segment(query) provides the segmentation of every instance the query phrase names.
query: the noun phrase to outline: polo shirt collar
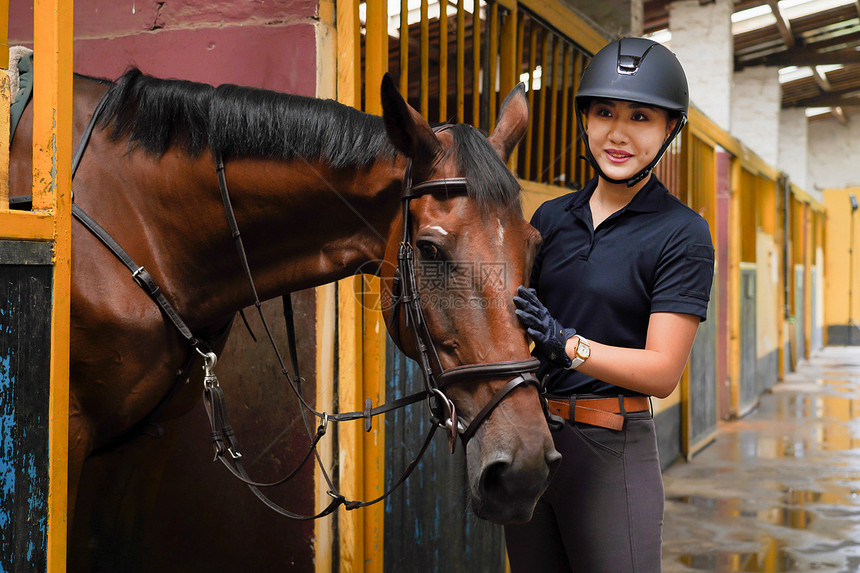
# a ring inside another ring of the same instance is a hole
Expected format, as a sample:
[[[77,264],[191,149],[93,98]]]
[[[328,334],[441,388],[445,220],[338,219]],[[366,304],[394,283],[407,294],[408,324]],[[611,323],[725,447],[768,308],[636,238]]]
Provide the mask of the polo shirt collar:
[[[659,180],[653,173],[650,179],[643,188],[639,190],[628,205],[620,211],[655,212],[659,210],[665,197],[668,192]],[[583,189],[578,192],[572,194],[572,197],[565,209],[573,211],[587,204],[596,188],[598,179],[595,177],[587,183]]]

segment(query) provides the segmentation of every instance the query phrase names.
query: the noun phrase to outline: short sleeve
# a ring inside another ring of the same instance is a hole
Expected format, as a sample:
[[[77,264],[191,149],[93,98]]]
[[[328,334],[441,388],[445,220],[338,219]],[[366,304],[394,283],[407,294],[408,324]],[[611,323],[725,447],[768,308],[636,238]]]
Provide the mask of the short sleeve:
[[[714,250],[708,225],[702,217],[697,216],[691,222],[685,225],[674,234],[665,245],[656,269],[651,302],[651,313],[666,312],[689,314],[698,316],[703,322],[706,318],[710,294],[714,273]]]

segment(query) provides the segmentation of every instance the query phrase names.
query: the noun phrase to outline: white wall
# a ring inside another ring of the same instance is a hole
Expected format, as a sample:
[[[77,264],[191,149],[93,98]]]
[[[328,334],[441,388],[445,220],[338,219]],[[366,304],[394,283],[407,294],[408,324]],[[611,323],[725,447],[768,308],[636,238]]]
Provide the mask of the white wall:
[[[669,8],[670,18],[671,48],[683,66],[688,79],[691,101],[720,127],[727,131],[732,127],[730,106],[734,66],[731,27],[731,16],[733,5],[731,0],[716,0],[711,3],[703,4],[697,0],[672,1]]]
[[[779,150],[778,167],[787,174],[791,181],[806,191],[808,187],[808,121],[804,109],[798,108],[788,108],[783,110],[780,115],[779,136]]]
[[[778,165],[780,120],[782,92],[776,67],[757,66],[746,68],[734,74],[731,96],[731,133],[756,153],[768,164],[774,166]]]
[[[834,118],[810,122],[808,129],[808,157],[807,178],[809,191],[831,188],[842,188],[860,185],[860,114],[849,115],[849,122],[845,126]]]

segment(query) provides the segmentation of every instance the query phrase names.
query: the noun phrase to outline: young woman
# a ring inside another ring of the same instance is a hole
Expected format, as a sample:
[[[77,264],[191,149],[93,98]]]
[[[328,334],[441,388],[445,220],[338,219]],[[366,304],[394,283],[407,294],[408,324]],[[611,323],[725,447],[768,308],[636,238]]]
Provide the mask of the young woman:
[[[691,349],[700,320],[705,320],[713,274],[714,252],[707,221],[672,196],[651,171],[686,121],[688,102],[687,80],[679,62],[666,47],[641,38],[626,38],[602,48],[585,70],[574,102],[589,161],[598,175],[581,190],[543,203],[530,222],[542,234],[543,243],[534,266],[530,289],[521,286],[515,299],[517,313],[535,343],[534,354],[543,360],[549,412],[565,420],[562,428],[553,432],[556,448],[563,454],[562,465],[528,523],[504,527],[511,571],[614,573],[660,571],[664,494],[649,396],[666,397],[675,389]]]

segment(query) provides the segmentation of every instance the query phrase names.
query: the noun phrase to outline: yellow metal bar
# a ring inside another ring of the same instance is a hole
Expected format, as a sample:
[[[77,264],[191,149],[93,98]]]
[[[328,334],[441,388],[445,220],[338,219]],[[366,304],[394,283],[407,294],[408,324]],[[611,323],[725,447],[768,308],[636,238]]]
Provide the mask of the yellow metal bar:
[[[361,391],[363,370],[362,355],[362,316],[360,304],[361,276],[345,278],[338,282],[338,306],[339,310],[338,331],[338,399],[340,411],[363,410]],[[364,440],[359,427],[355,424],[340,424],[338,430],[340,492],[349,499],[361,499],[364,491]],[[338,516],[338,528],[340,555],[339,570],[343,573],[363,572],[365,559],[365,543],[364,520],[358,511],[339,511]]]
[[[429,19],[428,10],[429,4],[428,0],[421,0],[420,9],[420,80],[421,84],[420,93],[420,110],[422,115],[425,119],[429,119],[429,52],[430,48],[429,43]]]
[[[501,26],[499,53],[500,68],[499,72],[500,84],[500,94],[503,98],[512,90],[517,83],[517,78],[518,74],[517,67],[517,56],[522,54],[518,50],[518,40],[517,34],[518,28],[517,15],[516,11],[507,11],[503,13],[503,22]]]
[[[334,373],[336,338],[337,292],[334,282],[316,288],[316,371],[317,375],[316,388],[316,408],[321,411],[334,411],[334,390],[335,386]],[[332,573],[332,550],[336,543],[332,524],[335,516],[328,516],[314,521],[314,565],[316,573]],[[318,465],[315,464],[315,513],[323,510],[331,499],[327,492],[329,488]],[[334,466],[334,453],[332,441],[325,438],[318,443],[317,450],[321,463],[329,472]]]
[[[337,98],[339,102],[349,106],[358,107],[361,101],[360,92],[361,81],[359,68],[360,62],[360,47],[359,0],[344,0],[336,3],[338,68],[337,73]]]
[[[559,159],[559,174],[563,177],[562,186],[565,186],[571,179],[570,175],[566,169],[566,159],[568,151],[567,135],[570,81],[570,53],[572,48],[569,44],[565,43],[562,64],[562,94],[561,115],[560,124],[561,128],[559,148],[560,148]]]
[[[740,313],[741,303],[741,243],[742,237],[741,212],[741,193],[742,169],[740,160],[732,157],[730,179],[731,190],[729,224],[729,294],[728,298],[729,312],[729,366],[730,388],[730,410],[733,416],[740,416],[740,391],[741,369],[740,359],[741,351],[741,317]]]
[[[374,407],[385,402],[385,350],[387,331],[383,319],[379,303],[380,297],[380,279],[374,276],[363,275],[362,302],[363,319],[362,324],[362,366],[363,392],[361,397],[371,399]],[[385,448],[384,415],[373,421],[371,432],[366,432],[356,422],[357,430],[362,431],[364,456],[363,465],[364,474],[362,500],[376,499],[384,493],[385,463]],[[384,503],[379,503],[362,509],[364,521],[364,573],[383,573],[384,519]]]
[[[532,166],[532,151],[535,125],[534,116],[534,73],[536,66],[537,38],[537,27],[534,20],[530,20],[530,44],[528,68],[528,106],[530,111],[528,117],[528,127],[526,135],[525,151],[524,172],[523,177],[528,180],[531,180]]]
[[[679,164],[679,187],[677,191],[681,200],[686,203],[688,202],[689,188],[689,184],[691,180],[692,160],[690,151],[691,141],[691,137],[687,131],[686,137],[682,137],[680,149]]]
[[[4,73],[0,73],[0,134],[6,138],[0,146],[0,211],[7,209],[9,205],[8,201],[9,195],[9,145],[5,143],[9,140],[10,126],[11,87],[8,75]]]
[[[0,0],[0,68],[4,69],[8,68],[9,59],[8,58],[9,54],[8,35],[9,9],[9,0]]]
[[[472,85],[473,89],[472,98],[472,110],[473,110],[471,122],[475,127],[480,126],[480,89],[481,51],[481,31],[480,4],[480,0],[474,0],[474,8],[472,24],[473,28],[472,42],[473,56],[473,67],[472,74],[473,78]]]
[[[382,111],[380,89],[382,78],[388,67],[387,4],[382,0],[366,0],[365,45],[365,112],[380,116]]]
[[[361,280],[361,359],[360,392],[356,397],[359,401],[355,407],[364,409],[363,398],[371,398],[376,405],[384,402],[385,390],[384,386],[386,329],[379,305],[367,301],[378,301],[380,296],[380,283],[378,277],[362,276]],[[380,89],[382,78],[388,67],[387,0],[367,0],[365,78],[366,76],[365,111],[375,115],[381,115],[382,109]],[[376,499],[384,493],[384,471],[385,455],[384,418],[380,417],[369,432],[364,432],[362,428],[355,428],[361,434],[363,455],[361,465],[364,476],[360,499]],[[384,504],[376,504],[356,513],[363,521],[363,570],[367,573],[383,573]]]
[[[342,410],[346,411],[360,404],[361,349],[360,308],[355,296],[355,278],[351,277],[337,282],[338,339],[338,397]],[[359,107],[361,103],[360,49],[359,0],[346,0],[336,3],[338,54],[337,87],[338,101],[350,106]],[[349,498],[357,499],[363,491],[363,472],[360,467],[363,454],[363,440],[357,428],[349,423],[337,428],[340,476],[339,485],[341,492]],[[336,516],[339,553],[339,570],[343,572],[362,571],[364,561],[363,522],[357,512],[338,512]]]
[[[537,137],[536,170],[535,177],[537,181],[543,181],[545,173],[544,165],[544,143],[546,131],[546,102],[547,82],[548,72],[547,68],[549,49],[549,45],[552,35],[549,31],[543,29],[543,34],[541,46],[541,87],[539,97],[540,106],[538,122]]]
[[[550,95],[551,100],[549,152],[548,175],[547,182],[551,184],[555,184],[556,144],[557,124],[556,120],[557,116],[558,84],[559,62],[559,54],[561,38],[555,38],[552,54],[551,90]]]
[[[490,133],[494,129],[496,118],[496,107],[497,95],[496,84],[497,79],[498,31],[498,2],[494,1],[489,2],[490,16],[489,28],[488,65],[488,76],[489,80],[488,99],[488,130]]]
[[[448,67],[448,20],[447,9],[448,1],[445,0],[439,3],[440,8],[439,23],[440,28],[439,51],[439,121],[442,123],[448,123],[447,111]]]
[[[405,100],[408,96],[408,83],[409,61],[409,37],[408,14],[408,0],[401,0],[400,25],[400,66],[399,89]]]
[[[35,210],[53,214],[54,263],[49,404],[49,465],[47,571],[52,572],[65,571],[67,547],[68,462],[70,299],[71,284],[71,167],[72,145],[72,66],[73,2],[58,0],[35,0],[34,5],[34,48],[39,54],[34,71],[34,85],[39,86],[34,95],[33,144],[33,205]]]
[[[458,0],[457,4],[456,27],[456,87],[457,117],[457,121],[462,124],[465,120],[465,11],[464,0]]]
[[[5,137],[4,144],[0,146],[0,210],[7,209],[8,205],[9,188],[8,184],[9,174],[9,146],[5,142],[9,141],[10,124],[11,88],[8,76],[4,73],[0,75],[0,123],[0,133]],[[8,41],[9,0],[0,0],[0,68],[7,69],[9,64],[8,55],[9,50]]]

